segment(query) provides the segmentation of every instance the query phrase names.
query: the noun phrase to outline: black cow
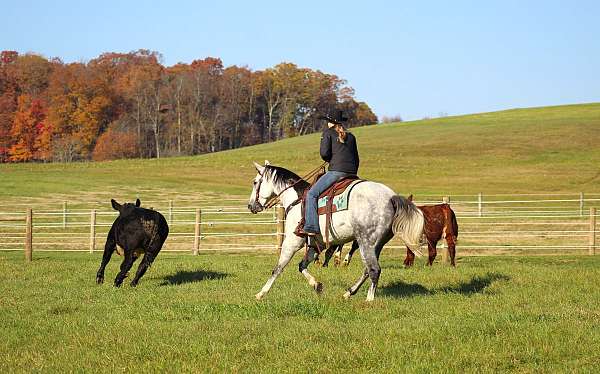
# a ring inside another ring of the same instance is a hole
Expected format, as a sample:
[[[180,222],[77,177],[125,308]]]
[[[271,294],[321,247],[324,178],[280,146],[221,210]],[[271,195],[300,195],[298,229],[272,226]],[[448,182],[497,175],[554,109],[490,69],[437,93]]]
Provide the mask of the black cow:
[[[101,285],[104,281],[104,271],[114,251],[117,250],[118,254],[125,257],[120,267],[120,271],[116,277],[114,283],[115,287],[120,287],[136,259],[144,252],[144,256],[135,276],[130,285],[135,286],[159,253],[169,233],[168,225],[163,215],[155,210],[140,208],[141,200],[137,199],[135,205],[131,203],[126,203],[122,205],[111,199],[112,207],[120,213],[113,224],[108,234],[101,264],[97,274],[96,282]]]

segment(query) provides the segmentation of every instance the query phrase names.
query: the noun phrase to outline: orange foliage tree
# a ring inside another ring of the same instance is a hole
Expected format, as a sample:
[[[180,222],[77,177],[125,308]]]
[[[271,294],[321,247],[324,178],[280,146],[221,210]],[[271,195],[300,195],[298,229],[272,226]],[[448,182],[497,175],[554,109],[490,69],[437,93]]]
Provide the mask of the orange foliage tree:
[[[46,115],[46,110],[41,100],[37,99],[33,99],[28,95],[24,94],[19,97],[17,110],[11,132],[14,142],[9,151],[9,160],[15,162],[29,161],[41,158],[48,151],[44,147],[48,146],[45,140],[46,135],[49,129],[44,122]]]
[[[137,156],[136,145],[137,141],[136,136],[132,133],[120,132],[110,128],[99,137],[92,155],[93,160],[98,161],[127,158],[133,158]]]
[[[141,49],[127,53],[105,53],[86,63],[64,63],[58,59],[48,59],[35,54],[20,55],[13,51],[0,51],[0,162],[41,160],[60,161],[130,157],[159,157],[163,155],[192,155],[229,149],[320,131],[323,123],[317,119],[318,114],[332,114],[339,110],[344,110],[351,126],[377,123],[377,118],[366,103],[354,101],[354,89],[336,75],[297,66],[292,63],[282,63],[262,71],[236,66],[224,67],[220,58],[210,57],[168,67],[163,66],[158,52]],[[118,143],[127,144],[126,150],[113,145]]]

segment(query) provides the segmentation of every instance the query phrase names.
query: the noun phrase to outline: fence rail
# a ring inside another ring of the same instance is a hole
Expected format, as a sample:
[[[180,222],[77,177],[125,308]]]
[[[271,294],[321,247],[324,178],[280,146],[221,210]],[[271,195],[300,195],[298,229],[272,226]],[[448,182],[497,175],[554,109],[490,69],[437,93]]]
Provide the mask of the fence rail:
[[[459,235],[458,252],[464,254],[490,254],[503,253],[526,254],[547,254],[561,252],[595,254],[599,233],[596,227],[598,213],[594,206],[600,205],[600,193],[575,193],[577,194],[461,195],[442,196],[426,195],[417,196],[416,205],[437,204],[448,200],[456,214],[459,224]],[[146,202],[145,206],[151,206],[162,212],[169,222],[170,234],[163,250],[172,252],[229,251],[275,251],[280,249],[283,241],[284,221],[282,209],[278,207],[254,216],[241,204],[246,199],[228,199],[222,207],[208,201],[202,207],[187,205],[191,199]],[[31,251],[97,251],[101,249],[109,228],[117,215],[106,203],[71,201],[48,203],[38,205],[23,203],[0,205],[0,251],[25,250],[26,258],[31,259]],[[395,240],[386,247],[393,248],[404,248],[399,241]]]

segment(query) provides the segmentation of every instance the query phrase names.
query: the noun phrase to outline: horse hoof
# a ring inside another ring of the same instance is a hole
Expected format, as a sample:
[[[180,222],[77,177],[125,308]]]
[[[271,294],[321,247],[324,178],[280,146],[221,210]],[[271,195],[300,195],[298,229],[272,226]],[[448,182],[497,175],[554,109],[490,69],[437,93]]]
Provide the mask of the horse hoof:
[[[371,297],[367,296],[366,301],[366,302],[370,302],[369,303],[374,301],[374,297]]]
[[[260,301],[263,297],[265,295],[261,292],[257,293],[255,296],[256,300]]]
[[[103,284],[104,282],[104,277],[97,277],[96,282],[98,284]]]
[[[323,284],[321,282],[317,282],[314,286],[315,291],[319,294],[321,294],[323,290]]]
[[[343,295],[343,298],[347,300],[351,297],[351,295],[350,291],[346,291]]]

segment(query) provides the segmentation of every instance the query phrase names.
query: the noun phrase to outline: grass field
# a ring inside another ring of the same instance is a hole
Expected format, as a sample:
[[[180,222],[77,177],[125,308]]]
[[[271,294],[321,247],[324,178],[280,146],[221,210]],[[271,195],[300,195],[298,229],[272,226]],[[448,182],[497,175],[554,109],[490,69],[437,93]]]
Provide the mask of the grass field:
[[[22,252],[0,252],[0,372],[145,371],[222,371],[287,372],[296,371],[481,372],[504,371],[535,372],[594,372],[600,364],[600,289],[600,256],[503,257],[464,257],[460,247],[470,240],[463,237],[458,247],[459,263],[455,270],[438,264],[426,269],[421,258],[415,269],[402,269],[399,250],[386,249],[383,254],[381,286],[375,303],[365,304],[366,285],[352,301],[340,297],[361,272],[358,260],[344,269],[310,269],[325,286],[324,295],[316,295],[296,270],[296,258],[263,302],[255,302],[254,295],[266,281],[276,260],[274,254],[246,253],[204,253],[197,257],[163,252],[137,289],[111,287],[120,259],[115,257],[107,269],[107,285],[94,285],[100,254],[42,252],[45,228],[36,226],[33,263],[24,264]],[[427,195],[545,193],[600,193],[600,104],[580,105],[513,110],[353,129],[361,152],[361,177],[386,183],[401,194]],[[109,198],[132,201],[138,195],[144,204],[164,211],[169,198],[178,206],[199,207],[208,204],[231,204],[218,199],[248,197],[255,172],[250,162],[267,159],[302,174],[318,164],[318,134],[209,155],[152,160],[127,160],[97,163],[0,165],[0,211],[22,213],[27,205],[34,207],[36,224],[44,223],[43,209],[59,210],[66,199],[83,223],[63,230],[83,237],[76,249],[87,249],[89,213],[91,208],[109,209]],[[14,245],[22,245],[22,236],[6,225],[2,239],[17,234]],[[193,220],[193,211],[180,215],[176,219]],[[109,223],[113,216],[99,216],[99,222]],[[471,224],[467,230],[486,231]],[[105,239],[99,232],[97,249]],[[242,230],[256,232],[259,228],[250,226]]]
[[[365,303],[366,286],[351,301],[342,301],[341,294],[360,272],[358,261],[346,268],[312,269],[325,286],[324,294],[318,297],[291,264],[264,301],[258,303],[253,297],[269,275],[276,258],[266,255],[203,255],[198,257],[162,254],[137,288],[114,289],[110,283],[117,271],[118,260],[107,267],[107,284],[99,286],[93,283],[100,256],[85,254],[46,254],[37,256],[33,263],[24,265],[21,253],[0,253],[0,373],[33,371],[156,372],[246,371],[257,372],[335,372],[350,371],[425,372],[433,371],[474,372],[510,371],[529,372],[594,372],[600,364],[600,304],[600,257],[461,257],[456,270],[437,264],[429,269],[420,261],[414,269],[402,269],[398,253],[384,252],[381,288],[375,303]]]

